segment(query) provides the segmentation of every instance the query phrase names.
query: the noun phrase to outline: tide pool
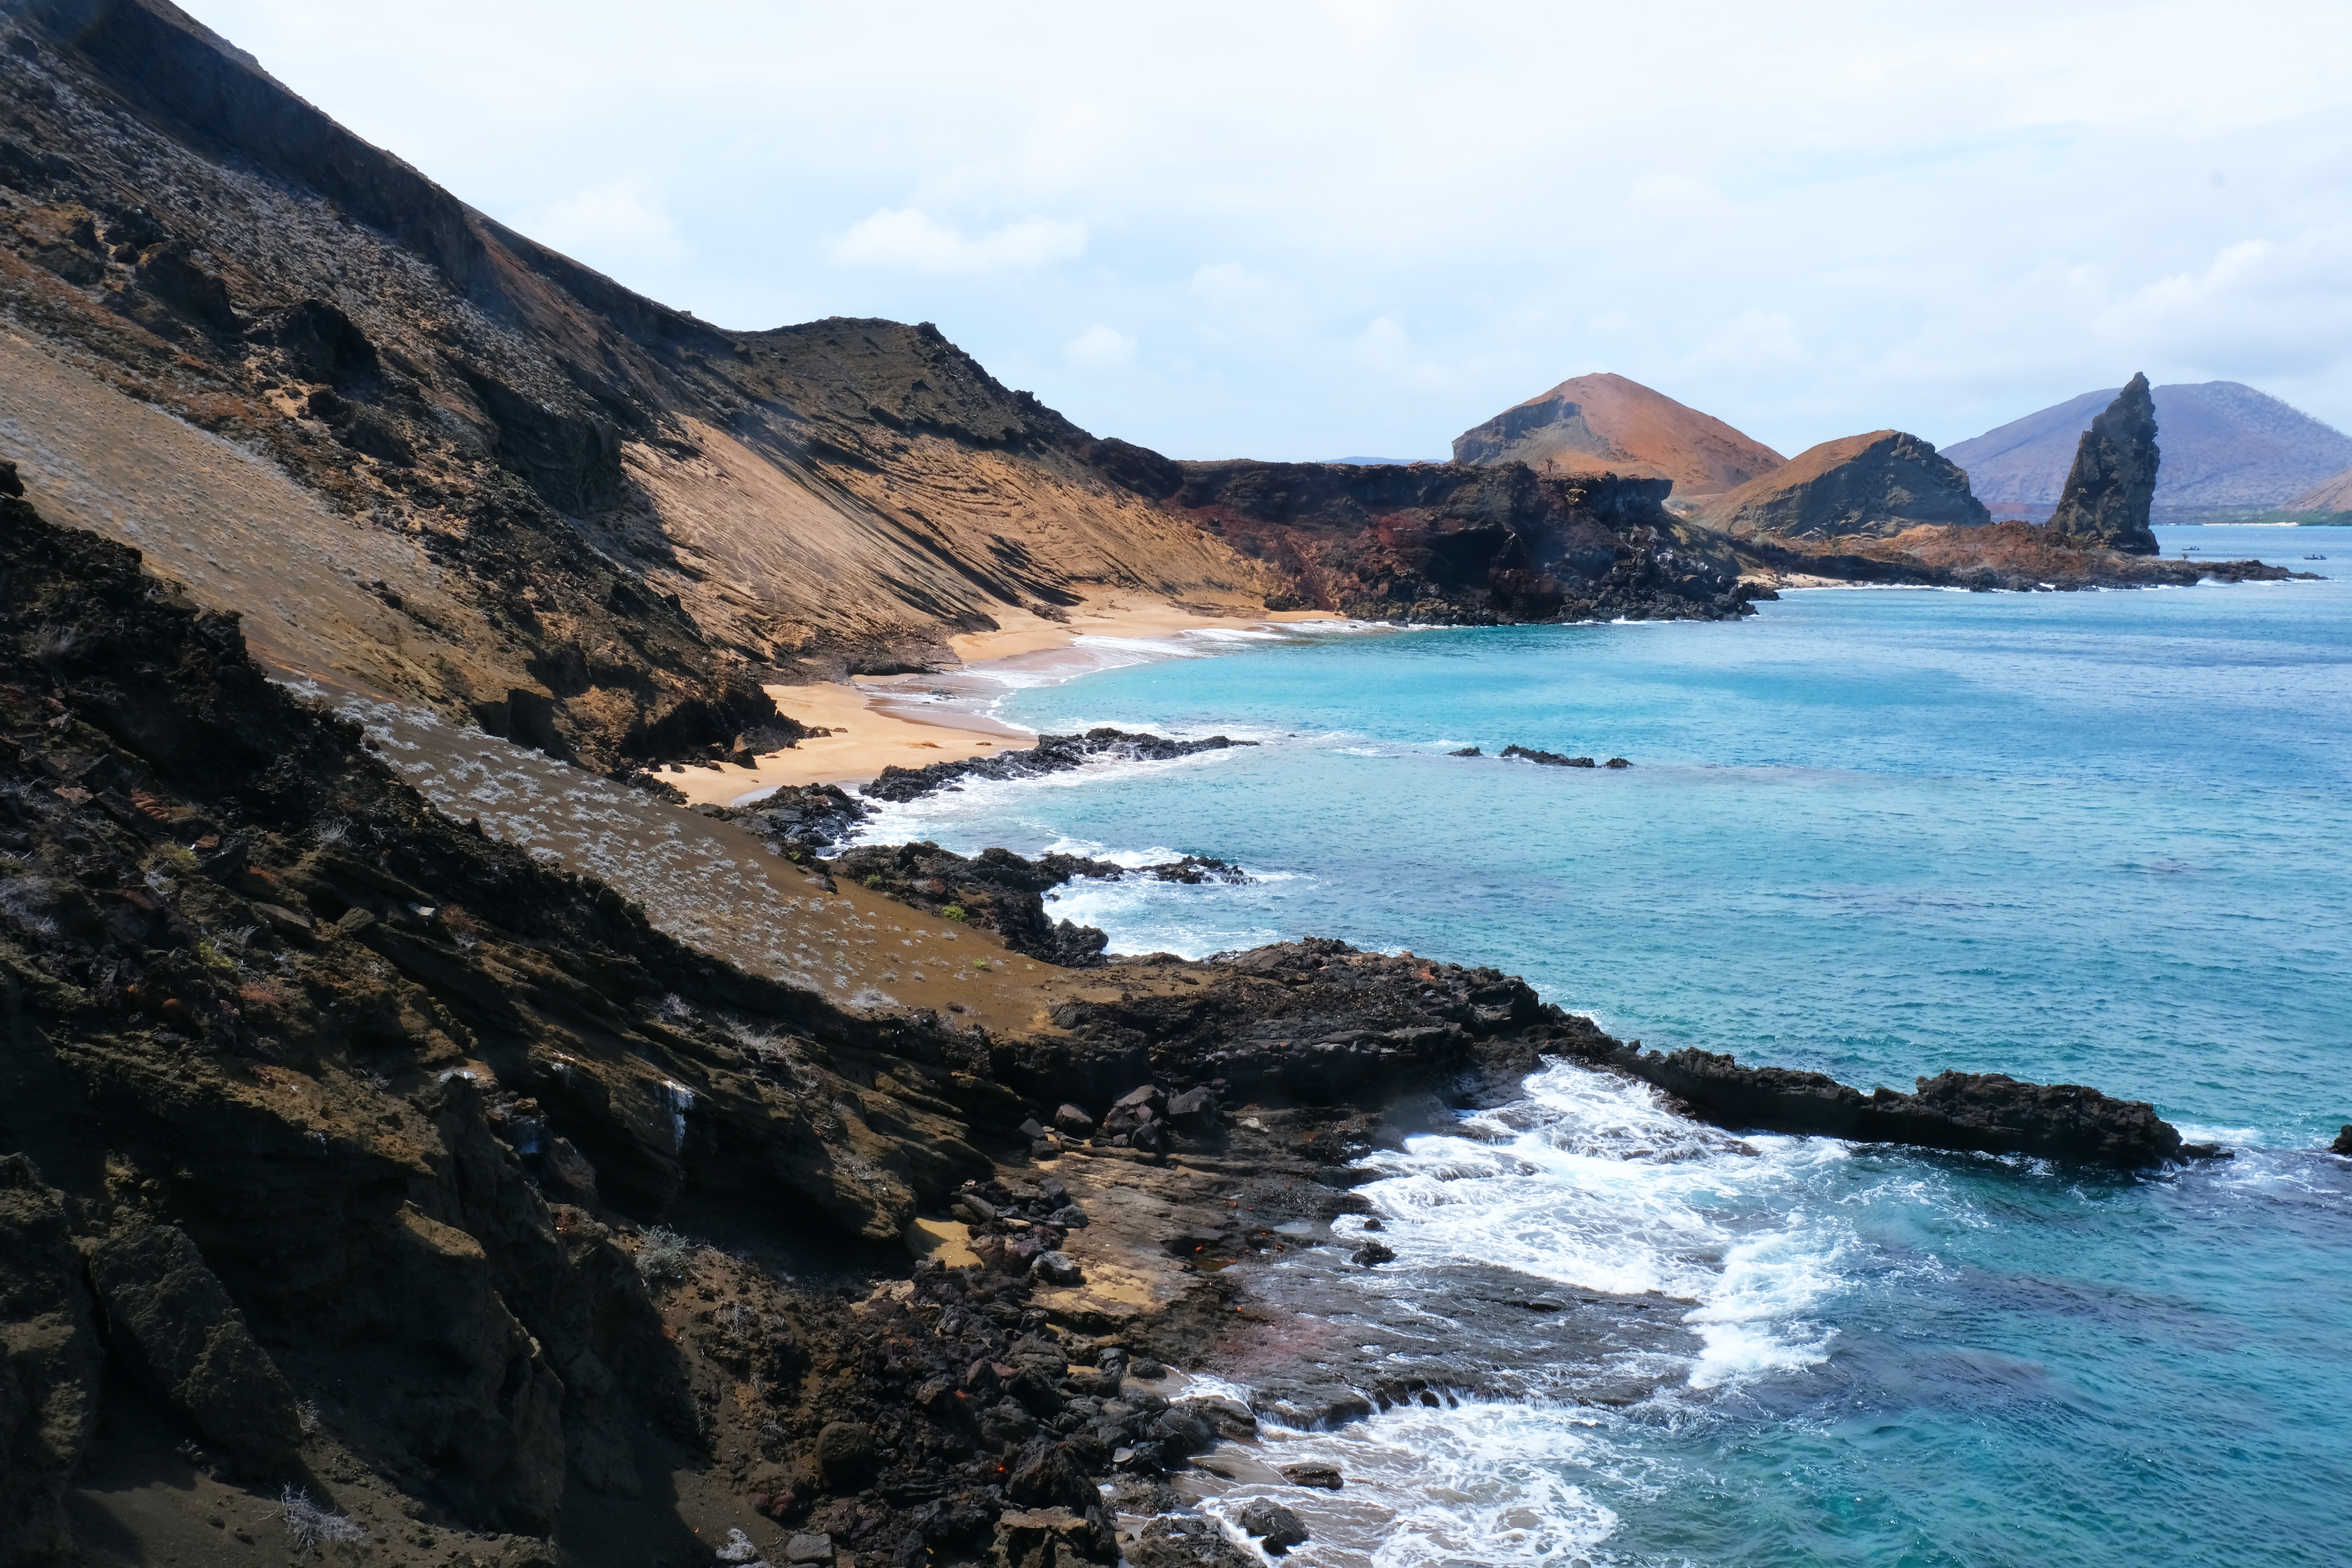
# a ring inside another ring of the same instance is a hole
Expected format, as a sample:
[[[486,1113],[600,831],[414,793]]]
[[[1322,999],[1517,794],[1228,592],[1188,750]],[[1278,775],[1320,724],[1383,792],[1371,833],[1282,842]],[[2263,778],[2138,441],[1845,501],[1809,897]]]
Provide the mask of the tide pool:
[[[1754,1139],[1755,1154],[1697,1153],[1641,1131],[1662,1113],[1637,1089],[1573,1068],[1539,1076],[1507,1128],[1415,1142],[1370,1188],[1407,1268],[1459,1254],[1574,1282],[1687,1294],[1709,1350],[1671,1394],[1630,1412],[1521,1411],[1500,1424],[1421,1411],[1295,1444],[1395,1447],[1367,1466],[1389,1526],[1307,1548],[1294,1561],[2083,1564],[2351,1562],[2352,1170],[2322,1149],[2352,1113],[2352,581],[2079,595],[1824,591],[1790,595],[1745,623],[1321,633],[1158,660],[1005,697],[1003,717],[1055,732],[1100,723],[1261,742],[1172,764],[1109,767],[941,795],[887,813],[875,836],[1154,858],[1187,852],[1238,860],[1261,879],[1239,888],[1113,884],[1066,890],[1055,912],[1106,927],[1117,950],[1203,953],[1307,933],[1508,969],[1617,1034],[1829,1072],[1865,1089],[1951,1068],[2097,1085],[2241,1151],[2235,1161],[2147,1180],[1801,1140]],[[2263,557],[2352,579],[2352,530],[2159,530],[2168,553]],[[1547,768],[1449,752],[1513,743],[1634,763],[1624,771]]]

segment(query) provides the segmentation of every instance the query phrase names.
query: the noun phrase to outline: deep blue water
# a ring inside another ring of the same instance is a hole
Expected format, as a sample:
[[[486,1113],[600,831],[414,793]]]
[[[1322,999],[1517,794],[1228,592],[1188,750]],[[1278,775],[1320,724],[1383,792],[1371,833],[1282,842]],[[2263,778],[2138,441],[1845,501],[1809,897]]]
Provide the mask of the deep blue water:
[[[1107,926],[1118,949],[1206,952],[1305,932],[1509,969],[1618,1034],[1828,1071],[1866,1089],[1951,1067],[2097,1085],[2241,1150],[2237,1160],[2150,1180],[1781,1138],[1677,1148],[1643,1095],[1573,1068],[1539,1077],[1516,1116],[1485,1139],[1422,1139],[1372,1188],[1404,1262],[1476,1255],[1572,1282],[1691,1294],[1709,1350],[1672,1394],[1631,1412],[1398,1413],[1346,1434],[1306,1436],[1375,1479],[1361,1505],[1388,1514],[1335,1526],[1304,1561],[2043,1564],[2352,1563],[2352,1168],[2321,1151],[2352,1110],[2352,530],[2161,530],[2168,553],[2334,557],[2327,583],[2082,594],[1794,593],[1747,622],[1322,634],[1139,664],[1008,697],[1004,716],[1054,731],[1097,723],[1259,739],[1257,748],[954,794],[894,814],[886,829],[950,845],[1222,855],[1263,878],[1243,889],[1115,888],[1071,894],[1060,910]],[[1623,772],[1553,769],[1445,753],[1512,742],[1635,763]]]

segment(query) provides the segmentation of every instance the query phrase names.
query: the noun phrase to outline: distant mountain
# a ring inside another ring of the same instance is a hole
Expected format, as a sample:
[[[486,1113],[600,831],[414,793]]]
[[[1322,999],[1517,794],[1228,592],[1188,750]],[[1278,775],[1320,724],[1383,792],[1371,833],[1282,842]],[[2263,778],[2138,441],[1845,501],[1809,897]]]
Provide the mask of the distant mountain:
[[[2352,512],[2352,467],[2288,500],[2284,510],[2328,513]]]
[[[2352,437],[2242,383],[2219,381],[2157,386],[2153,391],[2162,457],[2154,504],[2158,514],[2276,506],[2352,466]],[[2060,498],[2080,435],[2118,394],[2113,388],[2090,392],[1944,449],[1944,455],[1967,470],[1974,494],[1998,510],[2045,514]]]
[[[1783,457],[1723,422],[1620,375],[1603,373],[1573,378],[1465,432],[1452,444],[1455,461],[1485,465],[1519,461],[1543,472],[1549,464],[1565,472],[1602,472],[1673,480],[1677,502],[1718,494],[1781,466]]]
[[[1346,456],[1324,460],[1332,463],[1360,467],[1408,466],[1420,462],[1437,461],[1442,459],[1413,458],[1365,456]]]

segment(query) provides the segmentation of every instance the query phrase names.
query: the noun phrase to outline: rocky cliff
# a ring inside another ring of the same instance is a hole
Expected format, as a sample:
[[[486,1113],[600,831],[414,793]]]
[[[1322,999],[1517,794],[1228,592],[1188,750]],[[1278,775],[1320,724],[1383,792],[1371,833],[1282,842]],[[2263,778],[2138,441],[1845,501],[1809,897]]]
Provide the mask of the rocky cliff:
[[[1522,462],[1542,474],[1607,473],[1672,480],[1677,502],[1718,494],[1781,466],[1781,456],[1727,424],[1622,376],[1604,373],[1572,378],[1465,432],[1452,444],[1454,461],[1484,465]]]
[[[1093,437],[990,375],[930,327],[841,319],[767,331],[730,331],[641,297],[501,226],[331,121],[164,0],[26,0],[0,19],[0,300],[14,331],[0,341],[0,404],[34,496],[51,512],[149,550],[211,610],[240,613],[265,658],[337,685],[431,704],[598,768],[793,736],[761,689],[762,681],[941,658],[943,637],[1113,589],[1255,608],[1276,583],[1266,571],[1147,502],[1127,483],[1137,450]]]
[[[2155,409],[2146,375],[2137,374],[2081,437],[2063,495],[2048,526],[2084,543],[2138,554],[2157,554],[2158,547],[2148,522],[2160,460]]]
[[[1318,607],[1360,617],[1468,625],[1601,617],[1716,618],[1747,613],[1737,562],[1722,537],[1681,522],[1664,510],[1669,481],[1610,474],[1546,477],[1519,463],[1359,466],[1240,461],[1169,464],[1151,487],[1168,506],[1252,559],[1264,561],[1293,586],[1272,607]]]
[[[2284,510],[2326,514],[2338,514],[2352,512],[2352,468],[2348,468],[2284,502]]]
[[[1765,534],[1794,539],[1822,539],[1857,535],[1890,535],[1921,524],[1976,526],[1991,521],[1986,508],[1971,494],[1967,474],[1917,437],[1895,430],[1883,430],[1818,444],[1777,469],[1745,483],[1703,506],[1698,520],[1738,538]]]

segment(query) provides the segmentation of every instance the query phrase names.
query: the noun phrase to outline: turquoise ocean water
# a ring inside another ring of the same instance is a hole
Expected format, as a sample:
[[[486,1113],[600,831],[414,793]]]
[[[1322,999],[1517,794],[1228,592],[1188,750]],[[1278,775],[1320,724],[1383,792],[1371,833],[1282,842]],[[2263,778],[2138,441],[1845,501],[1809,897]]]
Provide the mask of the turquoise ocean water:
[[[1405,1268],[1470,1255],[1575,1284],[1688,1294],[1707,1349],[1656,1401],[1620,1413],[1550,1407],[1393,1413],[1344,1432],[1285,1438],[1370,1478],[1297,1562],[1342,1563],[2342,1564],[2352,1559],[2352,1163],[2324,1153],[2352,1099],[2352,530],[2160,530],[2168,552],[2260,556],[2336,575],[2326,583],[2075,595],[1840,591],[1792,594],[1746,623],[1330,633],[1133,649],[1141,663],[1006,695],[1002,715],[1040,731],[1108,724],[1263,742],[1187,761],[973,787],[891,812],[877,836],[1154,858],[1181,851],[1238,859],[1261,879],[1241,888],[1115,887],[1068,893],[1056,911],[1107,927],[1118,951],[1213,952],[1307,932],[1505,968],[1621,1035],[1827,1071],[1866,1089],[1951,1067],[2084,1083],[2138,1099],[2238,1158],[2152,1179],[1772,1137],[1742,1152],[1689,1136],[1637,1089],[1573,1068],[1538,1076],[1522,1104],[1382,1160],[1373,1197]],[[1573,772],[1445,753],[1514,742],[1636,764]]]

